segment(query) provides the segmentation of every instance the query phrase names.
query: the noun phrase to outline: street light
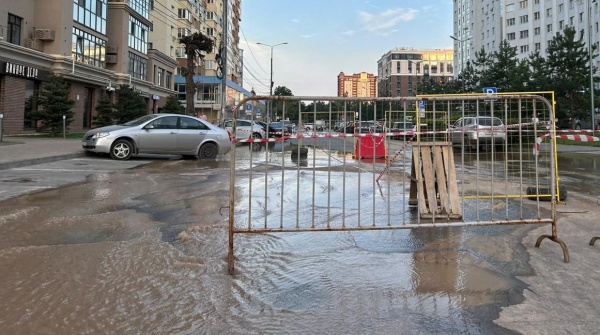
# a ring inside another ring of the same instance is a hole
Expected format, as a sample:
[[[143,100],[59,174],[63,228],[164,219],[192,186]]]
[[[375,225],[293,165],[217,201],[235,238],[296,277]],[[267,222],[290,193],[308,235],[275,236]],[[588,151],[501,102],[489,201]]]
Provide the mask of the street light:
[[[588,0],[588,23],[589,27],[588,34],[588,42],[589,60],[590,82],[591,114],[592,134],[593,136],[593,132],[596,128],[595,120],[594,93],[593,67],[593,63],[592,61],[593,57],[592,50],[592,38],[591,36],[593,27],[592,26],[592,13],[591,2],[595,3],[597,1],[595,0],[592,1]]]
[[[459,73],[462,73],[464,70],[465,57],[464,54],[464,45],[468,40],[472,38],[472,36],[471,36],[461,39],[451,34],[450,38],[460,43],[461,49],[461,59],[460,57],[461,64],[461,68]],[[465,88],[465,83],[464,78],[462,80],[463,92],[464,94]],[[465,27],[464,31],[466,32],[467,29]]]
[[[274,85],[273,78],[273,48],[277,46],[288,44],[289,43],[285,42],[277,44],[272,45],[263,43],[257,42],[257,45],[262,45],[270,47],[270,94],[268,95],[272,96],[273,92],[273,83]],[[269,109],[267,113],[267,121],[269,121],[271,112],[271,100],[269,100]]]
[[[416,65],[415,78],[417,79],[415,84],[415,88],[413,96],[416,96],[418,93],[418,76],[419,70],[418,66],[423,62],[422,60],[418,61],[411,60],[407,60],[408,62],[408,63]]]

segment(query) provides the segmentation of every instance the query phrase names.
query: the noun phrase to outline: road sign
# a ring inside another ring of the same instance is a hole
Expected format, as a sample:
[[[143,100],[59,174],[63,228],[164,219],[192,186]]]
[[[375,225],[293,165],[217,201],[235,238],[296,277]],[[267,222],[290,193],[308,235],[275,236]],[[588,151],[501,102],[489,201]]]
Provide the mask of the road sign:
[[[425,111],[426,107],[426,101],[424,100],[420,100],[419,103],[419,111]]]
[[[493,96],[495,98],[497,94],[497,88],[495,87],[486,87],[484,88],[483,89],[483,93],[489,96]],[[495,101],[498,99],[487,99],[484,101]]]
[[[262,113],[261,109],[256,109],[256,115],[261,115],[261,111]]]
[[[246,104],[246,109],[247,111],[251,111],[253,108],[252,104]]]

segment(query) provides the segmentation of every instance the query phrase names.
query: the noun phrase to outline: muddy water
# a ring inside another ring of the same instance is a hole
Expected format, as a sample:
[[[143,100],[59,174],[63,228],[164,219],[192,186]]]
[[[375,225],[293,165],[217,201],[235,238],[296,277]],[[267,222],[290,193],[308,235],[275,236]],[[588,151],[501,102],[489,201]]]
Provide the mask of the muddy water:
[[[219,210],[228,204],[228,162],[166,161],[142,168],[97,176],[87,183],[0,202],[0,328],[4,334],[400,334],[504,334],[511,333],[493,324],[501,307],[520,302],[523,285],[514,276],[530,274],[526,251],[517,241],[529,228],[500,227],[491,228],[319,233],[293,233],[266,235],[243,235],[236,238],[236,276],[227,275],[227,209],[220,216]]]

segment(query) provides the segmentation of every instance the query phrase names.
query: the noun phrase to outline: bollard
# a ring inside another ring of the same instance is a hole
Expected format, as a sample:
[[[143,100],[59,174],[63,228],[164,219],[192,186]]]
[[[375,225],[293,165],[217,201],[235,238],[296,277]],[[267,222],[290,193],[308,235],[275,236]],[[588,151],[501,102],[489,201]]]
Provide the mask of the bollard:
[[[67,138],[66,137],[66,117],[67,116],[63,115],[63,139]]]
[[[4,142],[3,141],[3,115],[4,114],[0,113],[0,143]]]

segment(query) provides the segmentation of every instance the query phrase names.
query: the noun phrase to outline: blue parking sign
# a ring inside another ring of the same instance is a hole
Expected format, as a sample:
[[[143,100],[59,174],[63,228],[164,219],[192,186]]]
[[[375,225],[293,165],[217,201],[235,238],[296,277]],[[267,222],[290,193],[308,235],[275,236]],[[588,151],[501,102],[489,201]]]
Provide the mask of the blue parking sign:
[[[426,107],[426,101],[424,100],[420,100],[419,103],[419,111],[425,111]]]
[[[252,104],[246,104],[246,110],[251,111],[253,108]]]

